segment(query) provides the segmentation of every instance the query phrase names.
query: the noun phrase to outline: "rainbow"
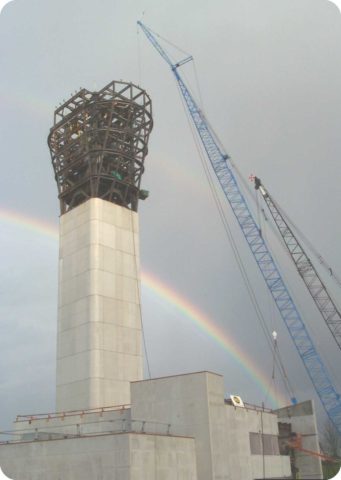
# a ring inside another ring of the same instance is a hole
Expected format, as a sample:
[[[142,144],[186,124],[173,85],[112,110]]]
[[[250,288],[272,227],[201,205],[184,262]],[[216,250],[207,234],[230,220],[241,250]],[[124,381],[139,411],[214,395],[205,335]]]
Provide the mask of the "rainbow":
[[[12,210],[6,209],[0,207],[0,221],[4,223],[8,223],[32,232],[39,235],[45,236],[54,241],[58,241],[58,225],[32,217],[29,217],[23,214]]]
[[[287,396],[280,395],[279,399],[279,392],[271,392],[269,379],[260,368],[258,368],[253,359],[240,347],[235,339],[224,329],[216,324],[213,320],[200,310],[186,298],[182,296],[171,287],[163,283],[151,273],[144,270],[141,273],[142,285],[150,290],[153,294],[169,303],[177,308],[177,310],[193,323],[200,330],[210,337],[232,357],[252,379],[255,384],[259,387],[263,394],[269,398],[275,407],[291,404]]]
[[[290,403],[288,398],[282,394],[273,392],[270,378],[257,366],[252,358],[239,346],[237,342],[226,330],[219,326],[207,315],[169,285],[167,285],[153,274],[144,269],[141,273],[142,286],[147,289],[156,297],[176,308],[181,315],[188,320],[217,343],[243,370],[251,378],[253,382],[261,391],[263,395],[268,397],[274,407],[286,405]],[[0,222],[7,223],[30,231],[36,234],[45,236],[51,239],[55,242],[58,241],[58,226],[35,218],[28,217],[20,213],[0,208]]]

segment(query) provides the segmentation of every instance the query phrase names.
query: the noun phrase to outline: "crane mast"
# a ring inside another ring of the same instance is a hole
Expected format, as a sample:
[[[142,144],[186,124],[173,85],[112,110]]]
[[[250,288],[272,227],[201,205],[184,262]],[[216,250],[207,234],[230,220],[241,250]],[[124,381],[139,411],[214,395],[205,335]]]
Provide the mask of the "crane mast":
[[[338,346],[341,350],[341,314],[327,290],[327,289],[319,276],[314,266],[300,243],[284,218],[275,202],[258,177],[255,177],[255,189],[260,192],[273,218],[300,276],[304,282],[315,303]]]
[[[255,259],[268,288],[285,323],[295,346],[325,410],[341,436],[341,400],[318,353],[271,254],[263,239],[259,228],[238,185],[231,168],[227,162],[230,157],[218,145],[216,138],[199,107],[178,72],[178,67],[189,61],[192,57],[188,57],[178,63],[173,63],[168,55],[158,42],[149,28],[145,26],[142,22],[138,21],[140,27],[154,47],[171,68],[206,153],[223,191],[230,205],[250,249]],[[294,404],[297,399],[292,399]]]

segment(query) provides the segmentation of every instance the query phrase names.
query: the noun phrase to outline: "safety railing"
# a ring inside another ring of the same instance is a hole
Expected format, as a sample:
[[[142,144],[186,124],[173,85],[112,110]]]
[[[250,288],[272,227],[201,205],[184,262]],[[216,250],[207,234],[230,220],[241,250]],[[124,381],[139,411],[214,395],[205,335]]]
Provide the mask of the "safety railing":
[[[58,427],[58,425],[44,425],[39,428],[5,431],[0,431],[0,444],[24,443],[75,438],[124,433],[135,433],[164,435],[168,436],[172,434],[182,436],[177,432],[172,432],[172,425],[169,423],[126,418],[119,419],[107,419],[102,421],[98,421],[68,424],[63,427]]]
[[[35,420],[41,420],[45,419],[47,420],[59,418],[62,419],[66,417],[75,416],[81,416],[92,414],[102,414],[106,412],[130,410],[131,404],[124,404],[122,405],[117,405],[97,408],[89,409],[78,410],[74,410],[59,412],[47,413],[35,414],[21,415],[17,415],[16,422],[31,422]]]

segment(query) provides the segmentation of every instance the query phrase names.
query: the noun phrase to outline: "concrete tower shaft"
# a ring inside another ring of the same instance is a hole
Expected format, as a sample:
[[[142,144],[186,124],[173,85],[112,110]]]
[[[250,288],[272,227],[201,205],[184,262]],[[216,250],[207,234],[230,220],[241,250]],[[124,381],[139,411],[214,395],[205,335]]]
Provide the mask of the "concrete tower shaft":
[[[55,124],[49,136],[49,144],[58,187],[61,210],[60,225],[59,280],[57,347],[57,411],[80,410],[130,403],[130,382],[143,379],[143,366],[139,284],[139,249],[137,205],[139,198],[146,197],[140,186],[149,135],[152,127],[151,100],[143,90],[131,84],[120,82],[112,82],[97,93],[83,89],[55,112]]]
[[[153,125],[151,100],[144,90],[130,83],[113,81],[97,93],[82,89],[55,111],[54,122],[48,140],[59,193],[60,205],[62,214],[91,198],[97,197],[137,211],[138,199],[145,198],[146,192],[139,189],[144,167],[144,159],[148,150],[148,138]]]

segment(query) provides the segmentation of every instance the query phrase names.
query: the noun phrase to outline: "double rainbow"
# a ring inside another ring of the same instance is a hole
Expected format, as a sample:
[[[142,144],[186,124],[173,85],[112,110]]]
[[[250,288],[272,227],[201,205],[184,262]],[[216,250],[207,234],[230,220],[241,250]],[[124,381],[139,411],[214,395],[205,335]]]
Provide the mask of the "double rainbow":
[[[176,308],[179,313],[216,342],[243,370],[252,380],[255,385],[262,393],[263,399],[266,395],[271,402],[273,407],[277,407],[289,404],[289,398],[278,392],[275,392],[270,378],[257,366],[252,358],[248,354],[226,330],[219,326],[208,316],[186,298],[178,293],[174,288],[166,284],[150,272],[144,269],[141,273],[141,278],[143,287],[148,289],[151,293],[160,299]],[[56,242],[58,241],[58,229],[57,225],[21,214],[7,209],[0,208],[0,222],[10,224],[27,230],[37,235],[41,235],[49,238]]]

